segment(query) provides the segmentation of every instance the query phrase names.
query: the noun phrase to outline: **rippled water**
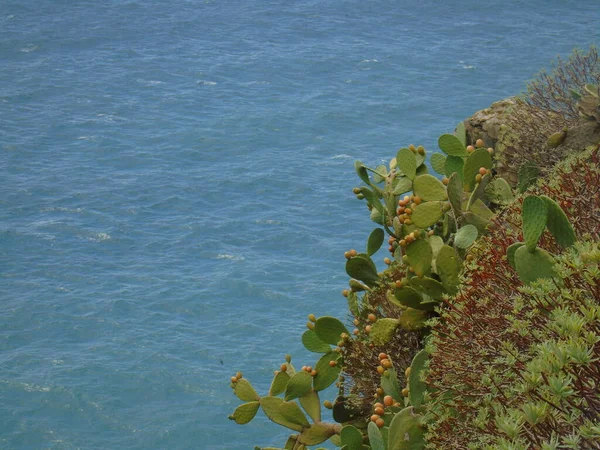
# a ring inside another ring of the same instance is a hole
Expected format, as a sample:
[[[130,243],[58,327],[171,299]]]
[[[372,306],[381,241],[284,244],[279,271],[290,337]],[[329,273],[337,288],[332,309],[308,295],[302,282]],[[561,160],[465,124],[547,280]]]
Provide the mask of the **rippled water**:
[[[128,1],[4,0],[0,14],[0,449],[250,449],[254,445],[282,444],[286,432],[261,417],[243,428],[226,419],[238,403],[228,387],[229,376],[241,369],[260,391],[267,390],[271,372],[289,351],[300,364],[314,362],[301,348],[300,339],[307,312],[345,317],[343,251],[362,246],[371,226],[364,208],[349,191],[357,184],[351,163],[357,158],[375,165],[409,142],[433,148],[438,135],[452,130],[458,121],[497,100],[519,92],[526,81],[557,55],[600,41],[597,1],[460,2],[336,1]]]

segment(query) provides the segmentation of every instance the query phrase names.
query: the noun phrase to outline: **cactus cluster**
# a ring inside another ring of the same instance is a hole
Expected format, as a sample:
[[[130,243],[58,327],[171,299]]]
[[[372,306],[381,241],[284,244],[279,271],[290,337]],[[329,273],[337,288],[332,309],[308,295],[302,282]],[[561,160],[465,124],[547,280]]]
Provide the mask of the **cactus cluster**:
[[[248,424],[261,409],[268,419],[292,431],[282,449],[302,450],[329,441],[343,450],[419,450],[427,448],[548,448],[595,448],[586,444],[600,437],[600,419],[568,408],[600,404],[598,368],[588,371],[589,363],[600,360],[599,300],[590,291],[599,278],[600,249],[593,241],[586,246],[576,242],[576,235],[600,236],[598,194],[582,195],[583,186],[600,186],[600,150],[593,148],[545,184],[535,182],[540,171],[532,164],[521,167],[519,189],[526,197],[514,193],[507,181],[495,176],[493,151],[480,140],[468,146],[463,125],[459,124],[454,135],[444,133],[437,142],[442,152],[430,155],[429,165],[440,177],[429,174],[426,149],[412,145],[400,149],[388,164],[372,168],[356,161],[355,170],[365,185],[352,189],[358,199],[365,201],[372,220],[379,225],[368,236],[364,253],[353,249],[344,252],[348,285],[343,291],[351,316],[347,324],[334,317],[309,315],[301,341],[307,350],[318,355],[315,363],[296,370],[289,355],[276,371],[267,395],[260,397],[240,372],[231,378],[231,387],[242,402],[229,418],[240,424]],[[378,271],[375,257],[387,241],[384,271]],[[321,401],[320,396],[333,384],[337,390],[330,400]],[[321,406],[331,410],[334,423],[322,421]],[[524,424],[533,427],[540,437],[531,439]],[[572,177],[576,167],[586,169],[583,178]],[[548,362],[549,354],[560,359]]]

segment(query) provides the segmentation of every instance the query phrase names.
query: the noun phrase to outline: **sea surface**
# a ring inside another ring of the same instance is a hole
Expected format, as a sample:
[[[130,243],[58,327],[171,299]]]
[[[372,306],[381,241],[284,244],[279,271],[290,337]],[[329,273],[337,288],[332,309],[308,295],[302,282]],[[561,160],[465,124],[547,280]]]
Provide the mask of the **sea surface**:
[[[263,394],[287,352],[299,366],[316,362],[300,343],[308,313],[346,318],[344,250],[362,248],[372,227],[365,207],[350,192],[359,183],[352,166],[356,158],[374,166],[391,158],[399,147],[414,143],[435,151],[437,137],[477,110],[522,91],[526,82],[557,56],[600,41],[600,10],[597,0],[461,1],[270,0],[168,1],[1,0],[0,5],[0,449],[251,449],[255,446],[282,446],[288,433],[259,414],[250,425],[240,426],[226,419],[239,403],[230,390],[229,379],[239,369]]]

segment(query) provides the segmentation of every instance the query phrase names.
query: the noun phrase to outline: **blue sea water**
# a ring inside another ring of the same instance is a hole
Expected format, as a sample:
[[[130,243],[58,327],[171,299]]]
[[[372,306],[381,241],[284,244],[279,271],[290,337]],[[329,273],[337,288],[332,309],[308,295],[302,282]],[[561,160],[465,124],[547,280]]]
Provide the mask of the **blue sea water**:
[[[344,298],[338,293],[346,286],[343,252],[352,247],[361,248],[371,227],[366,209],[350,192],[358,182],[352,167],[355,158],[375,165],[391,157],[399,147],[414,142],[434,151],[437,135],[451,131],[457,122],[492,102],[520,92],[529,78],[556,56],[600,42],[598,1],[389,1],[323,0],[171,1],[3,0],[0,4],[0,449],[249,449],[256,445],[282,445],[287,432],[259,415],[251,425],[238,426],[226,418],[239,403],[229,388],[229,377],[240,369],[261,393],[267,390],[271,375],[289,351],[299,365],[315,363],[299,343],[308,312],[346,317]]]

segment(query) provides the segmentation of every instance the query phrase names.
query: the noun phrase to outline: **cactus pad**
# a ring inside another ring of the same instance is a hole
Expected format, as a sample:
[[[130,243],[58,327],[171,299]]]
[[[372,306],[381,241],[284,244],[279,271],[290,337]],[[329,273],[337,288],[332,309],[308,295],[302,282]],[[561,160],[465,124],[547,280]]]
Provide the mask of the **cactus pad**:
[[[346,261],[346,272],[351,277],[363,281],[367,286],[372,287],[376,285],[379,279],[378,276],[376,266],[368,255],[364,254],[360,254]]]
[[[507,249],[507,259],[511,267],[516,270],[515,258],[515,254],[517,250],[517,249],[524,245],[526,245],[522,242],[517,242],[510,245]]]
[[[449,134],[444,134],[439,137],[438,141],[438,145],[441,150],[448,155],[461,157],[468,156],[465,145],[462,143],[460,139],[453,135]]]
[[[328,316],[324,316],[316,319],[314,330],[318,338],[322,341],[335,346],[339,341],[342,333],[350,334],[346,327],[336,318]]]
[[[447,156],[445,164],[445,172],[446,176],[450,177],[453,173],[457,173],[462,183],[463,177],[464,158],[457,156]]]
[[[425,229],[435,224],[439,220],[441,219],[444,213],[444,206],[445,202],[439,201],[435,201],[433,202],[428,202],[422,203],[415,208],[411,217],[414,225],[420,228]]]
[[[367,429],[370,447],[371,447],[371,450],[386,450],[385,445],[384,439],[380,430],[374,422],[370,422]]]
[[[447,198],[446,188],[442,182],[434,176],[428,174],[424,175],[421,175],[415,178],[413,182],[413,189],[414,195],[419,196],[425,201],[437,201],[446,200]]]
[[[373,210],[377,210],[381,215],[385,214],[384,208],[378,196],[371,190],[365,187],[361,189],[362,196],[363,195],[367,201],[373,208]]]
[[[415,178],[417,166],[417,162],[415,154],[407,148],[403,148],[398,151],[396,158],[398,167],[401,171],[408,179],[412,180]]]
[[[481,167],[488,169],[492,169],[492,161],[491,156],[485,148],[479,148],[472,152],[468,157],[465,162],[463,170],[464,179],[463,180],[463,186],[466,191],[472,191],[476,183],[475,178]]]
[[[385,238],[385,234],[382,228],[375,228],[371,233],[368,239],[367,246],[367,254],[370,256],[377,252],[380,248],[383,243]]]
[[[269,396],[276,396],[284,392],[285,392],[288,382],[291,377],[289,373],[281,371],[278,371],[274,377],[269,390]]]
[[[423,403],[424,396],[426,388],[426,384],[421,380],[425,365],[428,360],[428,353],[424,350],[422,350],[416,354],[412,361],[410,374],[408,379],[409,397],[410,404],[416,409],[420,408]]]
[[[526,246],[522,246],[515,251],[515,262],[516,270],[522,282],[528,284],[533,282],[540,278],[544,279],[548,279],[557,275],[555,269],[555,262],[553,257],[543,249],[537,248],[536,247],[532,253]]]
[[[469,210],[478,216],[484,219],[489,219],[495,215],[480,199],[476,199],[470,206]]]
[[[347,425],[342,428],[341,433],[341,440],[344,447],[348,446],[347,447],[348,450],[362,450],[362,444],[363,438],[362,434],[358,429],[351,425]]]
[[[480,234],[486,233],[486,229],[489,224],[489,220],[486,219],[470,211],[469,211],[465,213],[464,212],[463,217],[464,221],[468,224],[474,225],[477,229]]]
[[[400,195],[412,190],[412,180],[404,176],[400,176],[395,178],[393,184],[393,191],[392,191],[394,195]]]
[[[520,193],[524,193],[527,189],[530,186],[536,182],[539,175],[540,171],[536,164],[532,162],[526,162],[519,168],[518,177],[518,189]]]
[[[235,410],[233,414],[229,416],[229,420],[234,420],[238,424],[246,424],[250,422],[255,416],[260,406],[259,401],[254,401],[245,403],[238,406]]]
[[[401,401],[403,397],[402,396],[397,374],[394,368],[389,369],[385,370],[381,377],[381,386],[385,394],[392,396],[393,399],[397,401]]]
[[[260,398],[260,404],[266,416],[273,422],[296,431],[301,432],[303,428],[311,426],[297,403],[293,402],[286,402],[278,397],[268,396]]]
[[[395,289],[394,296],[395,301],[392,302],[405,307],[418,308],[422,300],[422,295],[414,289],[410,287],[406,286],[398,289]]]
[[[394,335],[396,329],[399,325],[398,319],[388,318],[381,318],[372,325],[372,329],[370,335],[371,340],[374,344],[379,346],[384,345],[391,340]]]
[[[422,450],[425,446],[424,428],[421,415],[416,414],[413,407],[407,407],[395,415],[390,424],[388,438],[388,450]]]
[[[450,294],[454,294],[457,292],[459,284],[459,276],[462,266],[462,262],[454,249],[448,245],[444,245],[440,249],[435,260],[437,274],[439,275],[443,285]]]
[[[462,182],[460,178],[458,173],[452,173],[449,177],[447,188],[448,197],[453,210],[456,217],[460,216],[462,209],[463,193]]]
[[[303,395],[311,389],[312,385],[312,378],[310,374],[304,371],[299,371],[290,378],[287,384],[285,394],[285,400],[287,401],[292,400],[299,397]]]
[[[405,250],[409,265],[412,267],[417,275],[424,275],[430,271],[433,254],[431,247],[428,241],[419,239],[409,244]]]
[[[531,195],[525,198],[523,202],[522,209],[523,234],[525,243],[529,251],[532,252],[536,249],[537,244],[545,228],[547,220],[547,205],[545,201],[539,197]]]
[[[408,308],[403,311],[401,316],[399,320],[399,324],[405,329],[409,331],[413,331],[418,330],[425,327],[425,323],[429,318],[429,314],[425,311],[419,310],[412,308]]]
[[[497,204],[504,205],[510,203],[514,199],[514,195],[510,186],[507,181],[502,178],[498,177],[491,182],[486,186],[485,191],[487,196],[490,201]]]
[[[562,208],[553,200],[546,196],[540,196],[545,201],[547,208],[547,220],[546,225],[547,227],[554,237],[556,241],[561,247],[566,248],[575,244],[576,240],[576,236],[572,226]]]
[[[349,311],[355,316],[358,316],[360,313],[358,303],[358,298],[357,293],[353,290],[348,293],[348,297],[347,298]]]
[[[234,388],[234,394],[241,400],[247,402],[256,401],[260,399],[258,395],[250,383],[245,378],[241,378],[235,383]]]
[[[462,145],[466,147],[466,131],[464,122],[460,122],[457,126],[455,132],[456,137],[459,139],[462,144]]]
[[[387,168],[385,165],[380,165],[373,171],[374,173],[373,178],[373,182],[378,184],[379,183],[383,182],[387,176],[388,175]]]
[[[415,277],[410,280],[411,286],[420,291],[424,293],[433,299],[438,300],[442,300],[442,296],[447,293],[447,292],[442,283],[432,278],[427,277],[419,278]],[[425,308],[424,304],[420,304],[421,309]],[[430,308],[432,306],[426,305]]]
[[[436,154],[432,154],[430,158],[430,162],[431,166],[435,172],[441,175],[445,175],[445,170],[446,156],[443,155],[439,153],[434,153]]]
[[[356,161],[354,164],[355,169],[358,175],[365,184],[370,185],[371,183],[368,173],[365,167],[361,161]]]
[[[305,348],[310,351],[316,353],[328,353],[331,349],[330,345],[319,339],[314,330],[308,330],[303,333],[302,338],[302,342]]]
[[[313,379],[313,387],[315,391],[320,391],[325,389],[335,382],[341,370],[341,364],[337,364],[333,367],[329,366],[331,361],[337,361],[340,355],[336,351],[331,351],[320,358],[315,367],[317,373]]]
[[[306,393],[299,398],[300,404],[304,410],[312,420],[314,422],[319,422],[321,419],[321,406],[319,396],[317,392],[313,389],[309,389]]]
[[[459,248],[465,249],[474,243],[478,236],[478,231],[475,226],[470,224],[466,224],[458,230],[455,236],[455,246]]]
[[[330,424],[319,422],[313,424],[308,428],[304,429],[300,434],[297,439],[298,443],[308,446],[316,445],[321,443],[332,437],[335,433],[334,428]],[[304,446],[293,446],[295,447],[290,447],[290,449],[304,449]]]

